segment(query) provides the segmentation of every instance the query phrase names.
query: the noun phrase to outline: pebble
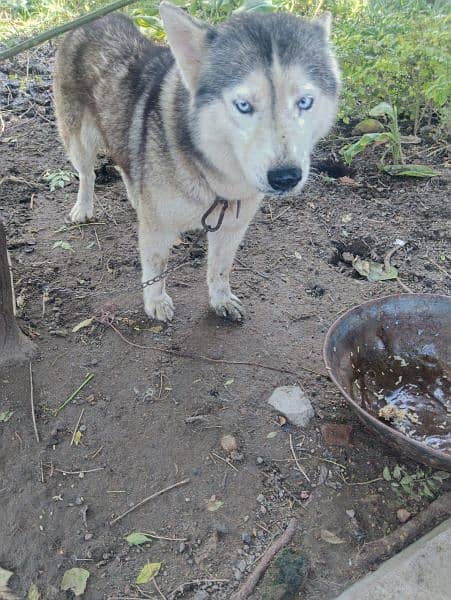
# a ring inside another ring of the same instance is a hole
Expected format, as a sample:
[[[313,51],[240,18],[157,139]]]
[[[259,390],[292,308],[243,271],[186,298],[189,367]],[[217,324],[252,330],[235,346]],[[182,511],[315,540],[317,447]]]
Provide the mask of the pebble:
[[[221,439],[220,444],[223,450],[229,453],[233,452],[231,451],[236,451],[238,447],[238,444],[236,438],[232,435],[228,434],[221,436]]]
[[[410,519],[411,515],[411,513],[404,508],[400,508],[402,509],[398,509],[397,513],[397,517],[400,523],[404,523],[408,521]]]
[[[186,544],[183,542],[182,541],[179,545],[179,553],[183,553],[184,552],[186,548]]]
[[[78,505],[79,505],[83,504],[84,500],[85,499],[81,496],[77,496],[75,500],[75,504]]]
[[[86,533],[84,537],[84,540],[87,541],[91,540],[93,538],[93,534],[89,533]]]
[[[260,465],[264,463],[264,459],[262,457],[258,456],[256,460],[257,464]]]
[[[252,540],[252,539],[249,533],[245,532],[244,531],[241,535],[241,540],[242,538],[243,543],[250,545]]]
[[[306,427],[315,414],[310,401],[307,397],[302,389],[298,386],[283,386],[275,389],[268,401],[268,403],[290,420],[291,422],[300,427]]]
[[[265,498],[263,494],[259,494],[256,499],[259,504],[260,502],[260,504],[265,502]]]
[[[355,517],[355,511],[351,509],[352,510],[346,510],[346,512],[347,516],[351,518],[351,519]]]
[[[237,562],[237,567],[243,574],[246,569],[247,565],[245,560],[241,560]]]

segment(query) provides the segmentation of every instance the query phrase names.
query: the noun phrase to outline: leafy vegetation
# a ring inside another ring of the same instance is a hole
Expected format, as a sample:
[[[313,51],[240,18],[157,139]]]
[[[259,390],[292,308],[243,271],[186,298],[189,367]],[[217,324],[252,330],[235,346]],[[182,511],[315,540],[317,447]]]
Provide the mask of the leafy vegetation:
[[[345,124],[366,115],[371,107],[380,102],[387,102],[398,109],[399,117],[412,122],[414,135],[422,123],[446,123],[451,87],[448,69],[449,60],[450,4],[445,0],[172,0],[177,4],[184,6],[194,15],[213,23],[220,22],[235,12],[248,11],[264,12],[286,10],[310,17],[329,9],[334,15],[333,39],[342,68],[344,85],[339,116]],[[67,21],[107,3],[105,0],[8,0],[4,0],[0,13],[0,42],[11,44],[22,38]],[[158,0],[142,0],[124,10],[150,35],[159,40],[164,40],[164,31],[158,15]]]
[[[413,498],[423,497],[433,499],[438,495],[443,481],[449,478],[450,474],[443,471],[433,471],[429,469],[422,469],[418,468],[415,472],[409,473],[405,467],[396,465],[392,471],[386,466],[383,471],[383,479],[388,482],[401,500],[405,496],[409,496]]]

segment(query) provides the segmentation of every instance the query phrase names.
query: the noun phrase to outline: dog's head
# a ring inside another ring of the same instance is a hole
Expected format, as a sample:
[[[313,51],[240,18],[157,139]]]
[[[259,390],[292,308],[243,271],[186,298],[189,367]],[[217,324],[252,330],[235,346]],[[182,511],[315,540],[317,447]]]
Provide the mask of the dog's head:
[[[191,99],[191,119],[195,144],[211,164],[226,177],[245,182],[246,188],[265,193],[281,193],[300,190],[308,177],[311,150],[318,139],[328,132],[335,118],[339,89],[339,72],[329,41],[330,13],[311,21],[283,13],[267,14],[244,13],[215,28],[192,18],[184,11],[164,1],[159,8],[172,51]]]

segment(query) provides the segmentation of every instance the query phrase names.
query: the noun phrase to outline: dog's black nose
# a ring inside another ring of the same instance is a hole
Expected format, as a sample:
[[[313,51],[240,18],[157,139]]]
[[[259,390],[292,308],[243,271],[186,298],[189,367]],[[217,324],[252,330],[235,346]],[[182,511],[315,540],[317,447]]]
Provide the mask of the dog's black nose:
[[[302,170],[297,167],[283,167],[269,170],[267,174],[268,181],[272,188],[277,191],[287,191],[293,189],[302,178]]]

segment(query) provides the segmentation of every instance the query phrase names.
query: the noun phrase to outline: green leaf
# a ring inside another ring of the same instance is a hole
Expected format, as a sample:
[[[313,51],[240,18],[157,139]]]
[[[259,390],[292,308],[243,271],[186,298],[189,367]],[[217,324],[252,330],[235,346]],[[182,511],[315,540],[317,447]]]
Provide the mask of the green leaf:
[[[396,465],[393,471],[393,476],[394,478],[399,480],[401,477],[401,470],[399,466],[400,465]]]
[[[40,600],[41,596],[36,584],[32,583],[29,588],[27,596],[27,600]]]
[[[440,175],[440,173],[425,165],[412,164],[408,165],[397,164],[395,165],[385,165],[382,170],[392,176],[405,176],[423,178],[438,176]]]
[[[233,385],[234,379],[229,379],[225,381],[223,385],[226,386],[230,386],[232,383]]]
[[[390,266],[389,271],[385,270],[385,266],[379,263],[372,261],[363,260],[358,256],[354,258],[352,263],[355,270],[361,275],[367,278],[369,282],[374,282],[395,279],[398,277],[398,271],[395,266]]]
[[[405,475],[401,480],[400,482],[402,486],[411,485],[413,482],[413,480],[411,476],[409,475]]]
[[[433,498],[435,497],[434,495],[426,483],[424,483],[422,487],[421,495],[427,497]]]
[[[386,465],[383,470],[383,476],[384,480],[389,481],[391,481],[392,478],[391,475],[389,468]]]
[[[147,563],[141,570],[139,574],[136,579],[136,584],[145,584],[158,575],[161,567],[161,563]]]
[[[322,530],[321,531],[321,539],[325,541],[330,544],[336,545],[340,544],[345,543],[345,541],[337,536],[332,532],[328,530],[324,529]]]
[[[65,250],[75,252],[73,248],[69,242],[63,240],[59,240],[54,243],[52,247],[53,249],[57,248],[61,248]]]
[[[372,117],[388,116],[392,119],[394,119],[395,115],[393,107],[389,103],[385,102],[382,102],[369,111],[369,115]]]
[[[363,151],[369,144],[377,142],[385,142],[389,141],[390,137],[389,133],[367,133],[362,136],[358,141],[352,144],[345,146],[342,150],[343,156],[347,164],[351,164],[355,156]]]
[[[125,540],[132,546],[136,546],[152,542],[152,538],[147,534],[139,532],[134,532],[125,537]]]
[[[274,12],[274,7],[271,0],[245,0],[242,5],[237,8],[237,9],[233,11],[234,13],[249,12]]]
[[[266,439],[272,439],[276,437],[277,436],[277,432],[275,431],[271,431],[273,432],[269,432],[266,437],[268,438]]]
[[[70,589],[74,594],[76,596],[80,596],[84,593],[90,573],[88,570],[81,568],[71,568],[64,573],[61,585],[61,589],[65,591]]]
[[[10,419],[13,414],[13,411],[5,411],[0,413],[0,422],[6,422]]]

